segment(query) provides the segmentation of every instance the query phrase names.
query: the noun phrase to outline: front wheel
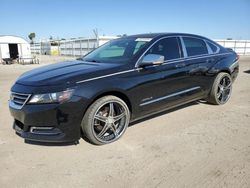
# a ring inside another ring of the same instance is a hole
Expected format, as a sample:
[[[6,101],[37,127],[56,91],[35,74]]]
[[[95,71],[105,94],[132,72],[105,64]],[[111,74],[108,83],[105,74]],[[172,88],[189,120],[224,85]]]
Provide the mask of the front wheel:
[[[87,139],[92,143],[97,145],[101,145],[113,142],[117,140],[122,136],[126,129],[129,123],[130,119],[130,112],[125,102],[119,98],[111,95],[109,96],[105,96],[97,100],[89,107],[84,116],[81,124],[82,130]]]
[[[222,72],[217,75],[214,81],[211,91],[207,100],[209,102],[213,104],[220,105],[225,104],[229,99],[231,95],[232,89],[232,79],[230,75],[228,73]]]

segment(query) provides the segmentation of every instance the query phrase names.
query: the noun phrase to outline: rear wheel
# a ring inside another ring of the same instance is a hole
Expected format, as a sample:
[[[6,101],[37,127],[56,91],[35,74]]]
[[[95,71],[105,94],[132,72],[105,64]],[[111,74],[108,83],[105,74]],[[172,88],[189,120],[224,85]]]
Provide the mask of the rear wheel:
[[[220,105],[225,104],[229,99],[231,95],[232,89],[232,79],[230,75],[228,73],[222,72],[223,73],[219,73],[215,79],[209,96],[207,101],[213,104]]]
[[[97,145],[101,145],[113,142],[117,140],[122,136],[126,129],[129,123],[130,119],[130,112],[125,102],[119,98],[111,95],[109,96],[105,96],[95,101],[88,109],[85,114],[81,124],[82,129],[84,134],[90,142]]]

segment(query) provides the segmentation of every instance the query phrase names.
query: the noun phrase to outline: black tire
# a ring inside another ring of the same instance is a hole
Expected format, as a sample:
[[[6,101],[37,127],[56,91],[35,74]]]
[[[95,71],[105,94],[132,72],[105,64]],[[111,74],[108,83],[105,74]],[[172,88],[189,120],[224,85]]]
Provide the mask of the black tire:
[[[232,80],[231,76],[228,73],[222,72],[218,74],[215,79],[209,95],[207,101],[208,102],[212,104],[218,105],[222,105],[226,103],[229,99],[231,95],[232,89]]]
[[[115,141],[119,139],[125,132],[130,120],[130,113],[129,109],[127,105],[124,101],[119,98],[115,96],[109,95],[110,96],[105,96],[98,99],[94,102],[90,106],[87,110],[83,118],[81,125],[82,130],[84,135],[92,144],[99,145],[107,144]]]

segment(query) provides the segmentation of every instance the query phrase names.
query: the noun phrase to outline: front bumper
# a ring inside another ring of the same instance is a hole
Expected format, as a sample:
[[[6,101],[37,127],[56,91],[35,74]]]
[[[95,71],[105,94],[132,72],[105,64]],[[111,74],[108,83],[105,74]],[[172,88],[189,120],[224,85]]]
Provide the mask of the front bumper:
[[[82,98],[77,96],[73,96],[69,101],[62,104],[28,104],[24,105],[21,109],[16,109],[10,102],[9,105],[10,113],[14,118],[14,122],[13,127],[17,134],[27,140],[43,142],[73,142],[79,140],[81,136],[81,130],[80,126],[83,116],[85,109],[84,107],[86,106]]]

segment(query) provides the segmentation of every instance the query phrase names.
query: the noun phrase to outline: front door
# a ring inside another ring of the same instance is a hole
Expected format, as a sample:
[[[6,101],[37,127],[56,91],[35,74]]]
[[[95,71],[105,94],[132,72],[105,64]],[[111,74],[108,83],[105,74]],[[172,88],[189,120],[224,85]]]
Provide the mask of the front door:
[[[162,39],[155,43],[152,48],[147,51],[145,55],[150,54],[157,54],[165,56],[165,63],[161,65],[155,66],[151,66],[143,68],[136,72],[134,76],[136,82],[138,82],[137,86],[134,90],[134,96],[137,101],[138,109],[137,113],[141,116],[152,113],[155,111],[162,110],[167,108],[178,104],[182,101],[185,101],[185,97],[187,97],[187,94],[199,89],[199,87],[193,87],[192,83],[189,82],[188,72],[188,68],[185,63],[184,59],[182,57],[182,53],[178,37],[169,37]]]

